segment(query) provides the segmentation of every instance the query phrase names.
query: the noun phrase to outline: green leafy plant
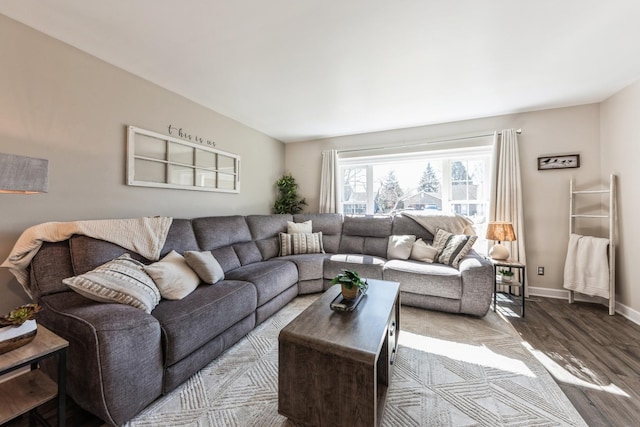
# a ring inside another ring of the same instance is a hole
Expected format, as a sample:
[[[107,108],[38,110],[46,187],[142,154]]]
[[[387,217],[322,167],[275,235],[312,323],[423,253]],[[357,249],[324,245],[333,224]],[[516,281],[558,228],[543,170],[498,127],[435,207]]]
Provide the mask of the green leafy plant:
[[[28,320],[36,319],[36,314],[41,311],[41,307],[37,304],[27,304],[19,307],[11,311],[8,315],[0,316],[0,327],[13,326],[19,326]]]
[[[275,182],[278,189],[278,196],[275,202],[273,210],[277,214],[295,214],[300,213],[307,204],[304,198],[299,197],[297,193],[298,186],[291,174],[284,175]]]
[[[514,272],[510,270],[506,269],[500,269],[499,272],[502,275],[508,277],[512,277],[514,274]]]
[[[340,273],[333,278],[330,283],[333,284],[340,284],[346,288],[351,290],[354,286],[358,287],[363,294],[367,292],[368,286],[366,279],[361,278],[357,272],[352,270],[348,270],[344,269],[342,273]]]

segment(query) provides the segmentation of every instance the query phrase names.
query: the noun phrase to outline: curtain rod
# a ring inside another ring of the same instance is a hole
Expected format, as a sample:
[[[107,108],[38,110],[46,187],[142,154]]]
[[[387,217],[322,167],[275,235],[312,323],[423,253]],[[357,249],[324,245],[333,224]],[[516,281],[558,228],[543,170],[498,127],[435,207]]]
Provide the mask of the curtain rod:
[[[438,140],[431,141],[413,144],[404,145],[389,147],[381,147],[365,148],[345,150],[337,150],[337,154],[344,153],[364,151],[383,150],[391,148],[407,148],[423,146],[433,144],[450,142],[459,141],[484,137],[493,136],[493,133],[488,133],[486,134],[470,135],[470,136]],[[517,129],[516,131],[517,135],[522,133],[522,129]],[[501,130],[497,135],[502,135]]]

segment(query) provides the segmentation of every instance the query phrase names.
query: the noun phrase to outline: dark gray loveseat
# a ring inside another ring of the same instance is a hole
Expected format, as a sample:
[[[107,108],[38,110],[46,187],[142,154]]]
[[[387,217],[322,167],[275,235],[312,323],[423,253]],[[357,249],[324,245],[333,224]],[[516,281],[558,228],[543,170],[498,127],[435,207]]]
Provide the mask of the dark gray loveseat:
[[[402,304],[481,316],[487,312],[492,298],[492,266],[474,251],[465,256],[458,268],[407,260],[386,260],[388,236],[412,234],[431,242],[433,235],[408,217],[345,218],[337,214],[298,215],[259,215],[174,219],[162,252],[211,251],[225,272],[225,279],[213,285],[203,285],[181,300],[164,300],[149,314],[128,305],[95,302],[75,293],[62,283],[63,279],[84,273],[127,252],[115,244],[78,235],[60,243],[45,243],[33,260],[30,269],[30,292],[44,308],[39,318],[40,322],[70,342],[68,360],[68,394],[81,406],[110,424],[121,425],[163,394],[171,391],[226,350],[256,326],[300,294],[321,292],[329,286],[330,279],[343,268],[357,269],[363,276],[401,282]],[[279,257],[278,233],[287,231],[287,221],[301,222],[312,219],[314,232],[321,232],[325,253]]]

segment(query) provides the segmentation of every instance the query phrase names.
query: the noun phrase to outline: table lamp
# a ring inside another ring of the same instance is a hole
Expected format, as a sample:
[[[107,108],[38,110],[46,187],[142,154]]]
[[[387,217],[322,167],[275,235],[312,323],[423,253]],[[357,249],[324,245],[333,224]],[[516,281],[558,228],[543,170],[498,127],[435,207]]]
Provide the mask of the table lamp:
[[[504,241],[515,241],[516,237],[511,222],[489,222],[487,229],[486,238],[488,240],[498,241],[489,251],[489,255],[492,259],[499,260],[507,260],[510,255],[509,250],[500,243]]]
[[[48,192],[48,160],[10,154],[0,153],[0,193],[30,194],[43,193]]]

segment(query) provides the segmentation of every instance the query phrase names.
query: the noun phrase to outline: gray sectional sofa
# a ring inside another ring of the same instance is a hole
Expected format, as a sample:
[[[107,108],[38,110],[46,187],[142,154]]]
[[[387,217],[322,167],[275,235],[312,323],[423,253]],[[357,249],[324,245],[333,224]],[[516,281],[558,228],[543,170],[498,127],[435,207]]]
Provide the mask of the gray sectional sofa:
[[[168,393],[218,356],[259,324],[300,294],[322,292],[330,286],[329,280],[344,268],[357,270],[362,276],[401,282],[401,303],[418,307],[483,316],[489,308],[493,288],[492,265],[473,250],[464,257],[457,268],[409,260],[387,260],[387,245],[390,235],[414,235],[430,243],[434,236],[411,218],[401,215],[390,217],[343,217],[338,214],[303,214],[299,215],[258,215],[173,219],[162,253],[210,250],[225,272],[225,279],[213,285],[201,285],[181,300],[162,300],[150,314],[128,305],[95,302],[71,290],[62,283],[63,279],[85,273],[129,251],[112,243],[78,235],[62,242],[44,244],[31,263],[29,289],[35,300],[44,306],[38,321],[69,341],[67,393],[82,407],[110,424],[121,425],[163,394]],[[279,256],[279,232],[287,232],[287,221],[302,222],[312,220],[313,232],[322,232],[322,241],[325,253]],[[130,255],[146,263],[150,263],[136,254]]]

